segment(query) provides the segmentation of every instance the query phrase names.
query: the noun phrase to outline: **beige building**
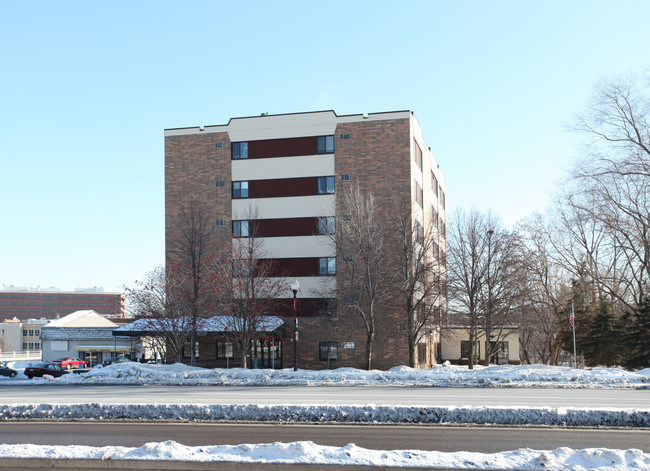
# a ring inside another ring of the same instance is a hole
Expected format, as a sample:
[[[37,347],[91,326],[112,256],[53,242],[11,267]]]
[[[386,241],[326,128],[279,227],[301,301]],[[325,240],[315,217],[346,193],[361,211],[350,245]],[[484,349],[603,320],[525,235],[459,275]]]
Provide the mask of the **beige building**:
[[[455,326],[443,327],[441,333],[441,360],[450,362],[454,364],[468,364],[469,360],[469,328],[465,327]],[[516,327],[506,327],[501,330],[498,340],[492,340],[495,353],[490,360],[491,364],[520,364],[520,348],[518,330]],[[475,363],[484,363],[486,358],[487,348],[485,332],[479,329],[477,333],[477,337],[474,354],[475,356]]]
[[[41,352],[41,342],[40,338],[41,328],[49,322],[47,319],[34,319],[20,320],[16,318],[6,320],[0,324],[0,353],[7,355],[10,353],[20,353],[28,351],[33,352]]]

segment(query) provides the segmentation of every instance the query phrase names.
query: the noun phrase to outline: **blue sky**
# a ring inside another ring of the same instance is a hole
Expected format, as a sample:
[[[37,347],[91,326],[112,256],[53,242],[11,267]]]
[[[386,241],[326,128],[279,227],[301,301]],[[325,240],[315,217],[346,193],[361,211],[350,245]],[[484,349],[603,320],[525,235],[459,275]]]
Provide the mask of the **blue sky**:
[[[55,287],[67,290],[98,285],[112,291],[128,286],[164,261],[164,128],[228,123],[230,117],[334,109],[339,115],[413,109],[446,177],[449,207],[493,209],[510,225],[534,211],[544,209],[555,184],[576,152],[576,139],[564,127],[586,104],[596,79],[648,71],[650,2],[644,1],[379,1],[326,1],[101,2],[3,2],[0,23],[0,285]]]

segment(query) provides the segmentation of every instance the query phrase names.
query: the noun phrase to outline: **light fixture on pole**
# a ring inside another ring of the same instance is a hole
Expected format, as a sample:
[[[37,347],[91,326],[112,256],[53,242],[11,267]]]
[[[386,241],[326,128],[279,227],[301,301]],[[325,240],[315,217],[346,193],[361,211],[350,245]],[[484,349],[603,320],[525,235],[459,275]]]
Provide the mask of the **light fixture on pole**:
[[[291,290],[293,293],[293,303],[294,325],[293,353],[293,361],[294,371],[297,371],[297,353],[298,331],[298,323],[297,316],[296,299],[297,293],[300,287],[299,283],[296,278],[291,284]]]

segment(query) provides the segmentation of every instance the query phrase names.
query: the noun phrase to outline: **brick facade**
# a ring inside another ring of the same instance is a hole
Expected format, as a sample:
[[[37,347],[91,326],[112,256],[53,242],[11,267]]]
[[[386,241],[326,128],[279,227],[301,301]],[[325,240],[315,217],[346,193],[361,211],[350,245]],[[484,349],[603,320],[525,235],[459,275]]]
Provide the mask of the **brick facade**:
[[[384,213],[393,210],[396,197],[410,201],[412,217],[416,218],[416,179],[423,190],[422,213],[425,220],[430,217],[432,204],[446,222],[445,212],[431,191],[429,176],[435,170],[443,189],[443,180],[433,156],[414,129],[419,128],[411,112],[385,113],[367,117],[357,116],[338,117],[332,111],[291,115],[238,118],[223,126],[165,131],[165,187],[167,260],[173,261],[172,240],[178,236],[172,223],[178,216],[183,205],[194,199],[209,208],[215,221],[224,221],[224,225],[215,228],[215,243],[226,250],[230,249],[233,212],[232,187],[233,161],[231,157],[231,142],[245,141],[270,143],[274,139],[295,139],[303,143],[312,136],[333,135],[335,144],[334,159],[334,176],[337,190],[357,183],[363,192],[373,193],[380,212]],[[365,367],[366,334],[359,316],[330,318],[322,316],[299,318],[298,364],[301,368],[320,369],[328,367],[328,363],[319,358],[319,343],[335,341],[338,345],[338,361],[330,362],[329,367]],[[408,364],[409,353],[405,335],[399,331],[401,311],[398,306],[383,305],[379,311],[373,357],[373,368],[385,369],[398,365]],[[322,165],[321,157],[276,157],[255,160],[277,160],[276,176],[254,175],[252,179],[268,178],[265,182],[281,181],[284,176],[277,168],[286,169],[287,174],[300,170],[301,175],[287,175],[291,178],[312,176],[308,159],[312,158],[315,165]],[[282,366],[286,368],[293,365],[293,312],[286,312],[286,335],[282,341]],[[435,335],[428,335],[418,365],[426,367],[435,363],[438,340]],[[414,171],[414,139],[419,139],[424,156],[421,170]],[[296,198],[277,198],[277,203],[290,208]],[[306,237],[296,239],[298,244],[310,240]],[[337,283],[345,283],[341,276],[337,274]],[[275,147],[281,148],[289,141],[283,141]],[[276,221],[277,215],[268,215],[269,219]],[[200,362],[213,365],[203,357]],[[206,352],[215,347],[205,345]],[[316,217],[321,214],[299,215]],[[317,296],[312,293],[303,296]]]

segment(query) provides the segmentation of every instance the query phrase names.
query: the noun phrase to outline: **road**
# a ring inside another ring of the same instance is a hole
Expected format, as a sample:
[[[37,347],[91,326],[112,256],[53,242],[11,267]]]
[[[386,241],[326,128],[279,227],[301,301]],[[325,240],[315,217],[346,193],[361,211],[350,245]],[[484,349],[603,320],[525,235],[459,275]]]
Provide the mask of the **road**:
[[[421,387],[337,387],[271,386],[267,387],[217,386],[176,386],[122,385],[118,386],[98,385],[55,385],[23,381],[3,381],[1,385],[0,404],[28,403],[147,403],[242,404],[329,404],[424,405],[435,406],[445,405],[466,406],[580,407],[601,408],[605,407],[650,409],[650,390],[596,389],[534,389],[512,388],[443,388]]]
[[[604,447],[625,449],[638,448],[650,453],[650,430],[567,429],[563,428],[414,425],[333,425],[164,423],[0,422],[0,443],[73,444],[96,446],[112,445],[139,446],[147,442],[173,440],[186,445],[206,445],[308,440],[324,445],[342,446],[352,442],[365,448],[386,449],[419,449],[445,451],[499,452],[525,447],[540,449],[552,449],[563,446],[574,448]],[[386,387],[271,387],[213,386],[63,385],[21,381],[5,381],[0,387],[0,404],[31,403],[182,403],[205,404],[330,404],[424,405],[555,407],[605,407],[650,409],[650,390],[476,388]]]
[[[433,426],[327,425],[218,424],[174,423],[108,423],[4,422],[0,425],[0,443],[9,444],[27,443],[49,445],[126,446],[136,447],[148,442],[159,442],[173,440],[188,446],[284,442],[309,440],[322,445],[343,446],[352,443],[365,448],[378,449],[413,449],[434,450],[447,452],[464,451],[491,453],[527,447],[537,449],[554,449],[560,447],[582,448],[599,447],[625,449],[636,448],[650,453],[650,430],[622,430],[539,428]]]

